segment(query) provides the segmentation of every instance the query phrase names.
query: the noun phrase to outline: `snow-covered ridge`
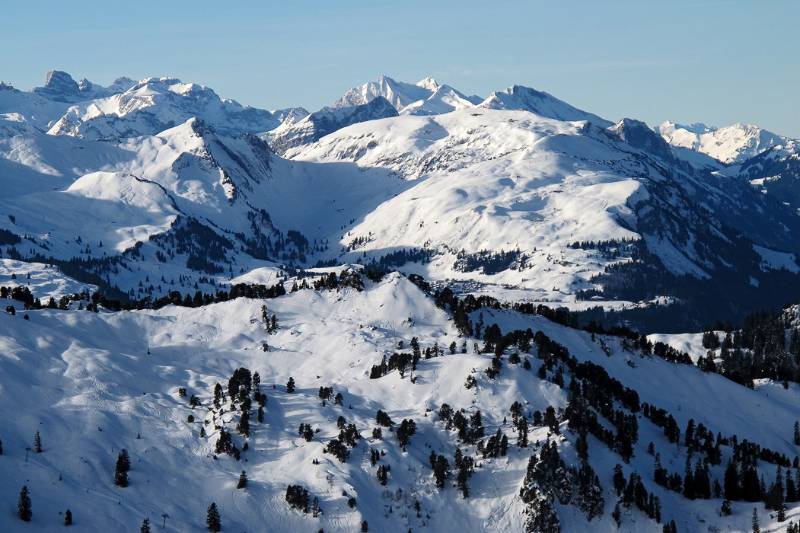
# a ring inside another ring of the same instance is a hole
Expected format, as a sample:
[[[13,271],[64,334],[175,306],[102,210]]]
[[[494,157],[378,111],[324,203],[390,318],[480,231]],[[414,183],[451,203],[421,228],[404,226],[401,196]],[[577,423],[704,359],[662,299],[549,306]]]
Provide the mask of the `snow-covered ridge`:
[[[351,89],[335,102],[331,107],[347,107],[366,104],[378,97],[383,97],[396,109],[399,114],[424,115],[445,113],[451,111],[475,106],[481,99],[477,97],[470,97],[447,85],[441,84],[432,78],[427,77],[414,84],[397,81],[387,76],[381,76],[377,81],[369,82]]]
[[[676,147],[685,148],[700,152],[710,156],[726,164],[740,163],[774,146],[784,144],[786,138],[753,125],[745,124],[735,124],[721,128],[709,127],[701,123],[685,126],[671,122],[665,122],[659,125],[656,129],[668,143]]]
[[[115,139],[154,134],[184,122],[193,117],[200,118],[222,132],[231,133],[243,132],[256,133],[272,129],[280,123],[269,111],[243,106],[233,100],[221,99],[212,89],[193,83],[184,83],[174,78],[148,78],[134,85],[124,92],[71,107],[48,131],[53,135],[72,135],[96,140],[103,139]]]

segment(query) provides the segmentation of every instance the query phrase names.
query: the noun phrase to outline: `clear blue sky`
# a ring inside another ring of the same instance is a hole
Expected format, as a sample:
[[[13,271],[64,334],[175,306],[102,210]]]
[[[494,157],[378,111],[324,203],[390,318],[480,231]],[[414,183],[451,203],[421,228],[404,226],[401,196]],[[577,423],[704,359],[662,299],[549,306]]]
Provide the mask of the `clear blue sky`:
[[[800,56],[800,4],[797,0],[745,1],[724,0],[655,2],[647,0],[539,2],[526,0],[481,2],[467,0],[323,1],[287,0],[279,2],[187,2],[174,0],[45,2],[5,0],[0,25],[0,79],[26,90],[42,83],[46,71],[55,67],[105,85],[119,75],[141,78],[152,75],[170,75],[208,85],[221,95],[255,106],[270,108],[301,105],[313,110],[336,99],[345,89],[384,74],[412,82],[429,74],[466,92],[483,95],[515,83],[536,87],[607,118],[636,117],[653,124],[666,119],[722,125],[734,122],[751,122],[784,134],[800,137]]]

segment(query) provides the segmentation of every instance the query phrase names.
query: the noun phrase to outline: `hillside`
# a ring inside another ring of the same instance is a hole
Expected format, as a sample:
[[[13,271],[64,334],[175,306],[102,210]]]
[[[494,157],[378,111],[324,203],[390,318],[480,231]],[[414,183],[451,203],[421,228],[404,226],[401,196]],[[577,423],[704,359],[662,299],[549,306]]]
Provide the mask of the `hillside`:
[[[641,401],[668,410],[683,429],[690,418],[723,435],[737,435],[792,457],[791,426],[798,417],[796,383],[786,390],[764,382],[752,391],[718,376],[631,349],[621,338],[590,334],[555,324],[542,317],[484,309],[472,313],[473,322],[488,327],[497,322],[504,333],[519,328],[540,332],[530,348],[511,346],[503,351],[499,373],[492,379],[485,373],[495,354],[473,352],[478,339],[461,337],[445,312],[407,280],[392,274],[379,283],[366,281],[366,289],[302,290],[271,300],[238,299],[197,308],[167,306],[157,311],[98,312],[46,310],[29,312],[30,319],[1,314],[3,417],[10,422],[2,432],[2,501],[13,502],[22,483],[31,489],[34,527],[41,532],[61,528],[59,512],[70,507],[77,531],[135,528],[146,517],[160,526],[164,512],[168,531],[200,530],[208,503],[217,502],[225,530],[256,530],[267,524],[271,531],[356,530],[366,520],[371,531],[444,530],[456,524],[464,531],[521,531],[532,515],[520,496],[529,457],[540,452],[544,442],[554,442],[567,464],[576,464],[576,434],[563,410],[573,403],[559,375],[568,383],[576,375],[543,344],[545,338],[564,346],[579,362],[597,365],[638,393]],[[689,500],[654,483],[652,475],[653,456],[645,450],[651,441],[668,471],[682,473],[687,449],[668,442],[660,429],[638,414],[638,437],[629,463],[590,434],[587,454],[602,491],[591,523],[576,504],[555,504],[563,531],[661,531],[661,526],[632,505],[621,506],[619,530],[614,524],[614,464],[623,464],[623,473],[639,472],[648,491],[659,497],[662,522],[674,520],[680,531],[698,531],[702,522],[712,522],[725,532],[749,529],[752,504],[734,501],[730,517],[717,516],[722,498]],[[253,401],[247,439],[235,429],[241,415],[239,403],[223,412],[213,406],[213,384],[225,384],[239,366],[260,374],[258,390],[266,394],[263,422],[258,422]],[[498,431],[508,436],[508,452],[496,457],[484,456],[469,437],[460,438],[439,418],[443,404],[480,414],[486,437]],[[428,460],[432,451],[451,459],[457,446],[476,461],[467,499],[457,489],[456,471],[438,488]],[[405,377],[396,370],[372,380],[369,368],[411,343],[416,336],[425,355]],[[362,435],[343,462],[322,450],[339,432],[335,421],[340,415]],[[291,509],[284,498],[289,484],[302,484],[319,503],[319,517]],[[114,461],[123,447],[131,457],[127,488],[113,485]],[[520,448],[510,407],[518,401],[529,424],[528,447]],[[213,451],[223,425],[242,455],[239,460]],[[414,419],[417,427],[405,452],[397,442],[398,423]],[[561,422],[556,435],[536,417],[553,406]],[[394,429],[384,427],[381,439],[372,433],[379,408],[395,422]],[[720,482],[730,448],[722,445],[722,462],[709,468],[710,476]],[[5,531],[28,530],[6,512],[0,518]],[[342,395],[341,403],[320,400],[320,386]],[[25,452],[37,430],[41,434],[43,453]],[[376,479],[375,469],[383,464],[392,466],[385,486]],[[274,334],[264,326],[262,306],[277,319]],[[309,442],[297,434],[299,424],[310,424],[315,431]],[[776,467],[765,462],[758,467],[769,483]],[[241,470],[247,471],[247,487],[235,488]],[[770,531],[768,512],[760,512],[762,527]],[[380,452],[377,465],[370,464],[370,449]],[[297,386],[293,393],[285,389],[291,376]],[[189,397],[196,397],[200,404],[190,408]],[[798,512],[790,503],[789,518]],[[475,385],[464,386],[471,375]]]

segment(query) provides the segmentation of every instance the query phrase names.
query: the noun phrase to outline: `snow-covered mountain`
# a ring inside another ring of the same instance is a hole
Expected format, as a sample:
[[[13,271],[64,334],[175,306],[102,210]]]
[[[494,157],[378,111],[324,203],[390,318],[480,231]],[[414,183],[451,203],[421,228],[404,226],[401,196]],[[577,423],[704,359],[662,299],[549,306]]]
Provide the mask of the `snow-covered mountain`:
[[[787,139],[783,143],[758,154],[732,169],[731,172],[748,180],[759,189],[796,209],[800,209],[800,141]]]
[[[574,301],[575,296],[604,294],[606,298],[638,301],[676,293],[674,285],[690,284],[693,288],[680,296],[693,299],[699,283],[735,272],[745,293],[758,282],[760,295],[767,295],[766,281],[773,274],[762,270],[762,259],[754,252],[741,252],[741,237],[764,248],[799,253],[794,236],[799,222],[794,213],[751,189],[745,181],[732,181],[695,168],[673,154],[669,146],[645,124],[627,119],[606,130],[584,121],[566,122],[541,117],[526,111],[465,110],[429,117],[404,116],[353,125],[286,153],[288,158],[320,163],[351,162],[362,168],[387,168],[411,183],[406,190],[368,214],[344,233],[339,261],[389,257],[398,250],[408,250],[427,258],[421,267],[429,277],[525,289],[526,297],[539,301]],[[645,263],[648,280],[636,290],[626,277]],[[705,304],[693,301],[694,312]],[[674,275],[683,281],[666,281]]]
[[[110,86],[106,87],[91,82],[85,78],[77,82],[67,72],[52,70],[47,73],[44,86],[34,88],[33,93],[49,100],[68,103],[80,102],[108,96],[126,91],[136,84],[135,80],[125,77],[118,77]]]
[[[257,133],[276,128],[280,121],[269,111],[243,106],[233,100],[221,99],[212,89],[193,83],[184,83],[174,78],[148,78],[134,85],[124,92],[72,106],[49,130],[49,134],[76,136],[94,140],[116,139],[156,134],[165,129],[173,127],[193,117],[198,117],[220,131],[228,133]]]
[[[382,76],[377,80],[350,89],[331,106],[334,107],[348,107],[366,104],[378,97],[383,97],[401,114],[422,115],[439,114],[451,111],[475,106],[482,100],[475,96],[467,96],[448,85],[440,84],[431,77],[427,77],[414,84],[397,81],[387,76]]]
[[[27,92],[0,84],[0,351],[0,490],[2,531],[62,530],[67,508],[77,531],[135,530],[148,518],[151,529],[202,530],[213,501],[226,531],[666,531],[751,531],[754,511],[763,531],[775,531],[800,518],[796,422],[800,417],[800,321],[796,306],[774,314],[749,312],[800,300],[800,229],[797,142],[752,129],[652,128],[633,117],[611,122],[540,91],[518,86],[477,99],[429,78],[412,85],[386,78],[351,89],[332,106],[309,114],[304,108],[263,111],[221,98],[210,88],[169,78],[119,79],[107,88],[54,70],[43,87]],[[32,522],[26,524],[13,506],[24,484],[32,501]],[[696,134],[698,142],[683,143],[681,130]]]
[[[640,121],[626,119],[614,125],[543,93],[519,87],[496,93],[478,106],[432,115],[400,114],[383,95],[354,106],[325,108],[293,123],[291,118],[265,136],[281,159],[247,131],[261,131],[268,126],[248,119],[248,109],[220,99],[209,89],[165,78],[144,80],[122,93],[75,106],[44,135],[18,114],[5,116],[0,146],[8,175],[0,228],[17,237],[4,251],[12,257],[70,262],[97,285],[98,278],[128,294],[159,296],[175,282],[185,285],[219,283],[250,270],[287,262],[295,266],[375,261],[444,282],[457,282],[472,290],[582,307],[603,303],[615,309],[665,302],[688,307],[683,326],[703,324],[711,315],[708,296],[721,278],[738,292],[722,305],[731,320],[751,307],[782,300],[796,272],[783,266],[798,257],[797,218],[792,209],[756,191],[745,180],[730,180],[709,171],[719,168],[670,145]],[[417,90],[383,79],[396,99]],[[82,105],[92,117],[63,130]],[[444,86],[425,79],[413,87],[433,94]],[[767,262],[757,250],[789,256],[785,262]],[[174,278],[155,276],[166,261]],[[213,241],[214,254],[199,253]]]
[[[703,153],[725,164],[741,163],[750,158],[772,147],[783,144],[786,138],[753,125],[743,124],[735,124],[720,128],[710,127],[698,122],[689,126],[668,122],[664,122],[655,128],[670,145]]]
[[[388,100],[379,96],[366,103],[349,106],[327,107],[310,114],[299,120],[295,120],[291,117],[273,130],[266,133],[265,137],[276,152],[283,154],[288,150],[299,146],[312,143],[327,135],[352,124],[390,117],[398,116],[396,109]]]
[[[514,85],[506,90],[494,92],[480,103],[480,107],[489,109],[518,110],[528,111],[543,117],[564,121],[586,120],[602,127],[609,127],[612,123],[607,120],[576,108],[560,100],[545,92],[518,85]]]

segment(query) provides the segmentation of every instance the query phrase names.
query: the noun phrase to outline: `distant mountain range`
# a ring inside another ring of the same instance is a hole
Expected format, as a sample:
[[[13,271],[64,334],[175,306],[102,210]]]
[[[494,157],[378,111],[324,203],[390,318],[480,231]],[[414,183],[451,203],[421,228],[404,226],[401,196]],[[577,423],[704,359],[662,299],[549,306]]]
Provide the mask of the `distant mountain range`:
[[[797,142],[751,126],[736,125],[719,129],[663,123],[654,129],[632,118],[614,122],[577,108],[546,93],[517,85],[482,98],[468,95],[428,77],[413,85],[385,77],[350,89],[330,106],[310,113],[300,107],[269,112],[222,98],[209,88],[171,78],[150,78],[137,82],[122,77],[106,88],[53,70],[43,86],[26,93],[4,84],[0,89],[0,165],[8,193],[0,202],[0,228],[8,234],[5,256],[65,262],[131,297],[157,296],[169,288],[151,281],[167,256],[174,275],[186,284],[218,283],[264,264],[300,267],[346,262],[373,262],[411,271],[423,267],[430,277],[500,294],[517,291],[533,300],[585,308],[603,304],[613,314],[642,306],[687,305],[693,310],[683,318],[697,326],[714,313],[735,317],[748,308],[782,302],[799,269]],[[723,282],[731,296],[712,303]],[[215,246],[216,254],[203,254],[203,246]]]

